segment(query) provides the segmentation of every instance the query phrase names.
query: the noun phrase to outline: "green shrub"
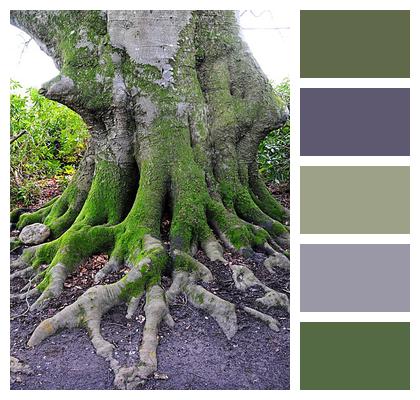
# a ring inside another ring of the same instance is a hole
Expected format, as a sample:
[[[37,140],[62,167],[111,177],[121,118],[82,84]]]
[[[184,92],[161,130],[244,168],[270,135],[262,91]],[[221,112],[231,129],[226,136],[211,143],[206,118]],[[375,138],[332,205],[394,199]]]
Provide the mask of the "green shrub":
[[[267,182],[274,183],[288,183],[290,178],[290,120],[288,119],[281,129],[275,130],[269,133],[259,146],[258,159],[260,173]],[[282,83],[275,88],[276,94],[287,104],[290,110],[290,84],[289,79],[285,79]]]
[[[68,108],[53,101],[47,99],[38,93],[36,89],[29,89],[23,91],[21,85],[15,81],[11,81],[10,108],[10,138],[15,138],[23,132],[27,132],[11,143],[10,153],[11,207],[21,204],[26,206],[32,203],[38,195],[35,184],[37,180],[72,173],[79,162],[85,148],[88,133],[87,128],[80,116]]]

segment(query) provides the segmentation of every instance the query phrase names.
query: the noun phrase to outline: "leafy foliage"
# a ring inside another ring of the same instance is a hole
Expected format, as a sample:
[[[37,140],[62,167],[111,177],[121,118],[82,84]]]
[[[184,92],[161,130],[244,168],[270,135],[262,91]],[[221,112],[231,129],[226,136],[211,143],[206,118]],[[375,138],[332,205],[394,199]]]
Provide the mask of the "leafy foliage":
[[[290,121],[289,119],[281,129],[270,132],[264,140],[260,143],[258,156],[258,160],[260,172],[267,182],[280,183],[289,182],[290,174]],[[290,83],[288,78],[275,88],[275,90],[277,95],[285,102],[290,110]]]
[[[39,179],[56,177],[61,180],[63,175],[69,175],[73,174],[85,148],[86,141],[88,134],[87,128],[80,116],[66,107],[43,97],[37,90],[32,88],[24,91],[19,83],[11,80],[10,109],[10,139],[18,138],[11,143],[10,154],[11,204],[13,208],[17,204],[28,206],[39,196],[40,189],[36,183]]]

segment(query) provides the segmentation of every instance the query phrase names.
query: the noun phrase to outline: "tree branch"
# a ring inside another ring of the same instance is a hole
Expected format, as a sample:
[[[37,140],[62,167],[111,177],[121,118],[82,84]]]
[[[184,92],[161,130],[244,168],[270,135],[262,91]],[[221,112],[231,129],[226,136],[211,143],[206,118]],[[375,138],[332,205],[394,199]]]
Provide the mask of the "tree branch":
[[[28,133],[28,131],[24,130],[22,131],[18,134],[10,139],[10,145],[22,136]]]

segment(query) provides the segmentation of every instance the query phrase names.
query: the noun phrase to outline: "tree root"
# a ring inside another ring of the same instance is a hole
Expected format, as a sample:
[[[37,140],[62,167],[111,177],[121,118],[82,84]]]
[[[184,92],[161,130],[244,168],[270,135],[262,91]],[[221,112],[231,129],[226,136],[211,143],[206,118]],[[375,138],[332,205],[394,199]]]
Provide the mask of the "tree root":
[[[13,300],[25,300],[40,295],[30,307],[30,311],[43,307],[50,298],[58,296],[63,289],[65,278],[89,255],[108,246],[112,255],[109,261],[95,276],[96,284],[111,272],[121,269],[128,262],[131,267],[124,277],[112,284],[94,286],[81,295],[75,302],[39,324],[28,341],[28,346],[34,346],[63,328],[83,327],[87,329],[96,353],[108,361],[115,375],[114,385],[120,389],[135,389],[157,371],[158,330],[162,321],[172,327],[174,323],[167,306],[176,302],[178,296],[184,294],[191,305],[207,313],[215,320],[229,341],[236,333],[238,325],[235,305],[200,286],[200,281],[208,283],[213,280],[213,275],[209,269],[186,252],[179,249],[172,243],[171,255],[173,262],[172,283],[166,293],[160,285],[161,274],[168,264],[168,256],[161,241],[138,227],[140,247],[126,254],[128,247],[121,246],[120,242],[114,238],[117,232],[127,232],[127,227],[122,225],[107,228],[101,227],[84,227],[79,224],[78,229],[71,229],[59,239],[27,250],[23,257],[14,263],[12,278],[31,276],[31,280],[25,287],[26,292],[12,295]],[[114,346],[102,337],[100,328],[102,316],[113,307],[122,303],[127,303],[127,319],[132,318],[145,294],[146,299],[144,309],[146,316],[142,339],[139,349],[139,363],[133,366],[121,366],[113,354]],[[255,301],[266,308],[281,307],[288,309],[289,303],[287,296],[270,288],[257,279],[249,269],[243,266],[231,265],[235,286],[240,290],[244,291],[253,286],[260,286],[266,294]],[[249,234],[254,247],[265,252],[268,256],[266,262],[278,266],[286,257],[280,253],[281,247],[261,227],[238,220],[238,229]],[[227,266],[222,247],[211,234],[199,243],[210,260],[223,262]],[[249,307],[244,307],[245,312],[268,325],[274,331],[279,331],[279,322],[269,315]],[[89,244],[87,252],[74,245],[86,238],[94,232],[95,245]],[[262,244],[256,244],[255,239],[260,235],[263,239]],[[41,267],[46,260],[50,265],[46,270]],[[31,288],[35,281],[37,286]]]
[[[163,320],[170,328],[175,324],[169,312],[164,291],[160,286],[154,285],[148,291],[146,295],[146,304],[144,308],[146,318],[143,333],[142,341],[139,350],[139,355],[140,361],[138,365],[130,367],[126,367],[120,368],[116,375],[114,382],[115,386],[120,389],[134,389],[157,370],[157,357],[156,352],[158,344],[158,332],[160,324]]]
[[[193,208],[188,216],[188,208],[175,208],[170,233],[170,249],[168,253],[159,237],[160,210],[164,192],[160,193],[161,197],[156,208],[148,207],[145,200],[159,192],[162,182],[153,179],[154,186],[141,177],[138,195],[130,211],[122,222],[122,212],[112,213],[107,205],[98,216],[88,211],[92,208],[91,198],[96,198],[94,194],[89,194],[83,209],[71,227],[60,238],[25,250],[21,258],[13,263],[11,279],[31,277],[22,293],[11,295],[14,300],[36,299],[30,307],[31,311],[45,306],[49,299],[59,296],[63,289],[66,278],[89,256],[105,251],[110,255],[109,261],[95,276],[94,280],[96,285],[108,275],[129,266],[129,271],[115,283],[91,287],[73,303],[39,324],[28,341],[28,346],[34,346],[63,328],[84,327],[88,332],[96,353],[108,361],[115,375],[115,386],[120,389],[134,389],[157,371],[157,352],[159,327],[162,322],[172,327],[174,323],[169,311],[169,306],[177,301],[177,296],[184,295],[192,306],[207,313],[215,320],[229,341],[238,331],[236,305],[205,289],[199,282],[210,283],[213,279],[213,274],[208,268],[193,257],[199,246],[211,261],[219,261],[229,268],[218,239],[223,243],[224,247],[248,257],[253,255],[255,251],[262,251],[268,256],[263,265],[273,273],[275,267],[289,269],[289,260],[283,253],[287,245],[287,234],[282,225],[260,210],[247,192],[244,202],[240,198],[236,199],[230,212],[219,200],[213,200],[203,195],[205,206]],[[113,307],[123,303],[127,305],[126,319],[131,319],[145,296],[145,323],[139,350],[139,362],[133,366],[121,366],[115,357],[113,345],[102,337],[100,328],[102,316]],[[265,294],[255,302],[267,310],[274,307],[290,308],[287,296],[272,289],[257,279],[250,269],[233,264],[231,268],[236,289],[244,291],[254,286],[262,287]],[[279,322],[268,314],[249,307],[243,307],[246,313],[267,324],[273,331],[279,331]],[[172,283],[166,293],[160,284],[162,273],[172,265]],[[182,218],[188,218],[184,226]],[[142,175],[148,172],[144,167]],[[138,221],[146,221],[143,226]]]
[[[267,314],[261,312],[249,307],[244,307],[243,309],[249,314],[254,317],[266,323],[269,327],[271,329],[276,332],[279,332],[280,330],[279,326],[279,322],[274,318]]]
[[[232,275],[235,285],[238,290],[245,291],[252,287],[258,286],[262,288],[265,292],[264,296],[256,300],[256,302],[264,306],[268,309],[272,307],[281,307],[286,308],[289,312],[289,302],[288,297],[284,294],[278,292],[270,288],[264,284],[257,278],[255,276],[250,269],[244,266],[238,265],[231,265]]]

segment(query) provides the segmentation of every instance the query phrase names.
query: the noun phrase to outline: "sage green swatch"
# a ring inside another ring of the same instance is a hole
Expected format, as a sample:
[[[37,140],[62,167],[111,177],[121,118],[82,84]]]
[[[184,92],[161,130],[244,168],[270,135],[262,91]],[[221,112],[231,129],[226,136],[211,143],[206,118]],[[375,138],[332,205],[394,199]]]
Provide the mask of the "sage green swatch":
[[[410,76],[410,12],[406,10],[302,10],[300,16],[300,52],[301,78],[337,78],[341,77],[358,78],[405,78]]]
[[[339,390],[376,390],[408,390],[410,386],[410,323],[402,322],[306,322],[300,324],[300,388],[304,390],[310,389]]]
[[[410,234],[410,172],[409,167],[403,166],[305,166],[301,168],[300,181],[300,228],[302,234]]]

